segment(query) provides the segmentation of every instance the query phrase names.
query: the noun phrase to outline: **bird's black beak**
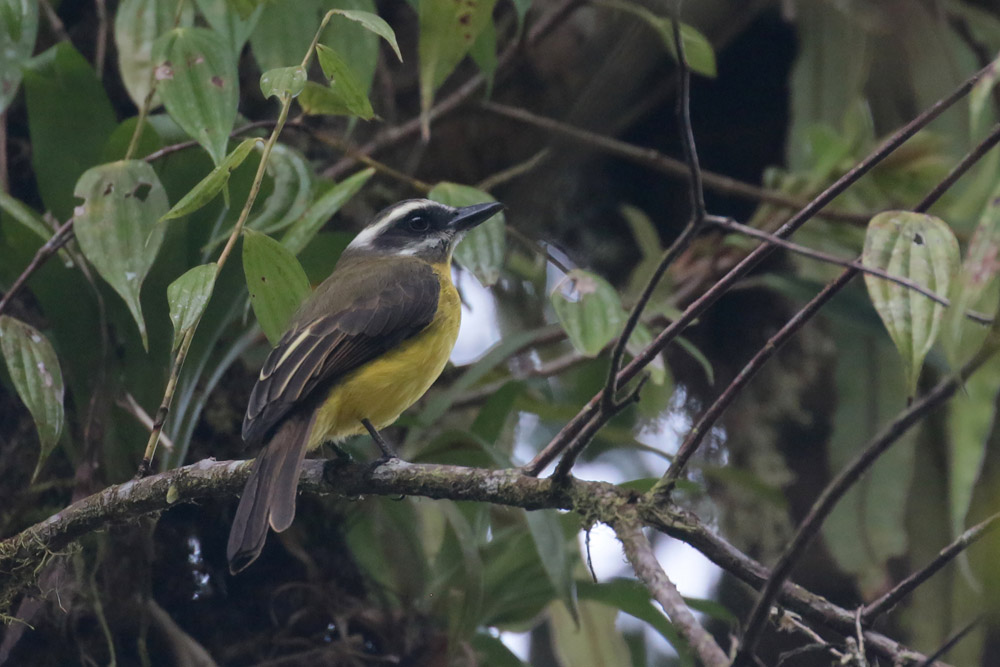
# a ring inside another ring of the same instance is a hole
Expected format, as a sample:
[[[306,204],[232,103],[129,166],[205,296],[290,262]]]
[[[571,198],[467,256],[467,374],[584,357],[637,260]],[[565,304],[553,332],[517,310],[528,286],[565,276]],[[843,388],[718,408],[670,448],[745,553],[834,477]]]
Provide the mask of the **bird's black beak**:
[[[448,224],[449,229],[458,232],[464,232],[469,230],[492,217],[504,208],[503,204],[496,202],[490,202],[457,208],[455,215]]]

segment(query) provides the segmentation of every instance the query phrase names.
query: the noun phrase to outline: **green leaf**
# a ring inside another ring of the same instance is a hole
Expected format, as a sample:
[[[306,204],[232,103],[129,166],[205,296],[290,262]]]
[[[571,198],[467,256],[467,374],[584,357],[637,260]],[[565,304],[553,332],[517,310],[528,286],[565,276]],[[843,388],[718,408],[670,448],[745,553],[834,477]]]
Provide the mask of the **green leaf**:
[[[18,394],[30,412],[35,423],[41,445],[39,457],[32,479],[37,476],[43,464],[58,442],[64,424],[64,409],[63,405],[64,387],[62,374],[57,356],[49,341],[37,330],[25,323],[8,316],[0,316],[0,345],[11,379]]]
[[[710,77],[716,77],[717,71],[714,50],[706,37],[693,27],[681,22],[680,32],[685,54],[685,59],[692,71]],[[599,0],[599,5],[626,11],[642,19],[657,32],[671,56],[677,61],[678,56],[674,39],[672,19],[658,16],[643,6],[636,3],[617,0]]]
[[[265,4],[265,0],[225,0],[226,4],[232,9],[235,10],[240,17],[245,20],[249,18],[255,11]]]
[[[490,97],[493,89],[494,77],[498,64],[496,45],[497,38],[495,26],[492,21],[487,23],[476,39],[470,50],[469,54],[480,70],[486,81],[486,98]]]
[[[163,34],[174,27],[174,16],[176,12],[176,3],[159,0],[122,0],[115,15],[114,28],[115,43],[118,55],[119,70],[127,92],[137,107],[142,106],[152,86],[153,44]],[[191,26],[195,13],[186,5],[181,15],[180,26]],[[153,108],[160,103],[154,100]]]
[[[172,351],[176,350],[187,331],[196,325],[204,311],[212,294],[218,267],[214,262],[191,268],[168,286],[167,296],[174,333]]]
[[[626,344],[626,350],[630,355],[634,357],[651,344],[653,340],[653,336],[648,327],[640,322],[635,328]],[[646,367],[650,374],[650,379],[654,385],[663,385],[667,378],[666,366],[663,357],[662,353],[657,355]]]
[[[576,667],[602,667],[631,665],[630,654],[622,634],[616,628],[617,609],[608,605],[582,600],[579,604],[579,623],[574,622],[564,605],[557,603],[549,606],[551,626],[553,637],[552,645],[560,664]]]
[[[380,17],[375,13],[366,11],[346,9],[333,9],[332,13],[342,16],[352,21],[358,22],[367,30],[381,37],[388,42],[401,63],[403,59],[393,29]]]
[[[515,655],[511,651],[500,639],[484,633],[478,633],[470,640],[470,645],[480,662],[476,663],[493,667],[526,667],[524,663]]]
[[[218,34],[203,28],[178,28],[170,31],[157,40],[153,47],[158,91],[169,114],[187,133],[206,149],[217,166],[225,157],[228,140],[236,119],[239,91],[235,57]]]
[[[1000,188],[997,188],[983,210],[976,229],[969,244],[964,261],[951,290],[951,305],[946,314],[942,331],[942,341],[948,361],[953,368],[959,368],[980,349],[985,340],[989,330],[987,326],[970,321],[966,316],[966,311],[975,310],[989,316],[995,315],[997,311],[997,274],[1000,269]]]
[[[200,12],[212,29],[216,32],[224,36],[233,54],[238,57],[254,29],[263,10],[260,3],[234,3],[229,0],[196,0],[196,4]],[[239,5],[251,5],[245,7]]]
[[[886,211],[873,217],[868,226],[862,258],[864,266],[881,269],[893,275],[909,279],[942,296],[947,296],[950,282],[958,269],[959,253],[957,240],[946,223],[932,216],[904,211]],[[874,306],[884,323],[903,360],[908,395],[913,396],[924,359],[937,336],[945,308],[913,290],[865,273],[865,282]]]
[[[625,320],[625,314],[618,294],[610,284],[598,275],[579,269],[573,269],[557,284],[550,297],[554,310],[570,341],[579,352],[590,357],[596,357],[620,332]]]
[[[116,127],[115,114],[101,84],[90,65],[68,42],[61,42],[33,59],[23,72],[28,114],[32,163],[44,206],[59,220],[66,220],[71,216],[73,208],[72,188],[84,171],[99,162],[106,142]]]
[[[251,138],[243,141],[217,166],[193,188],[188,192],[163,216],[161,220],[168,220],[187,215],[201,208],[213,199],[227,184],[231,174],[247,157],[253,148],[259,143],[264,143],[260,138]]]
[[[582,581],[578,583],[578,591],[579,599],[603,603],[628,614],[644,622],[656,631],[682,655],[688,655],[690,652],[687,644],[665,615],[653,605],[648,589],[635,580],[619,578],[607,582],[597,583]]]
[[[283,334],[293,313],[310,292],[310,286],[304,271],[295,256],[281,244],[264,234],[246,228],[243,237],[243,265],[252,306],[259,324],[272,345],[276,344]]]
[[[366,28],[363,24],[353,20],[349,20],[341,16],[330,20],[320,37],[319,42],[329,47],[342,56],[347,63],[363,91],[370,92],[374,78],[380,52],[380,37]],[[376,8],[374,0],[336,0],[337,10],[354,10],[374,15]]]
[[[91,168],[80,177],[73,194],[84,201],[74,209],[74,232],[81,249],[88,260],[125,301],[137,324],[145,346],[148,350],[147,334],[140,303],[141,286],[155,259],[164,236],[165,226],[155,224],[168,210],[167,195],[153,168],[147,162],[132,160],[111,163]]]
[[[538,510],[525,512],[525,517],[542,565],[555,591],[570,612],[575,621],[579,622],[576,595],[576,588],[572,573],[574,562],[567,547],[559,519],[559,513],[555,510]]]
[[[348,107],[342,96],[329,87],[311,81],[307,81],[303,90],[297,99],[298,104],[306,115],[332,115],[353,116],[354,114]]]
[[[332,187],[319,197],[286,232],[281,241],[282,245],[294,255],[298,255],[309,243],[326,222],[365,185],[375,172],[372,167],[358,172]]]
[[[300,65],[299,66],[285,67],[268,70],[261,75],[260,82],[261,90],[265,98],[273,96],[282,101],[288,97],[297,97],[303,90],[307,77],[306,69]]]
[[[317,44],[316,48],[319,61],[325,75],[329,81],[331,91],[335,96],[339,96],[348,112],[369,121],[374,116],[374,112],[365,90],[355,76],[350,67],[334,50],[322,44]]]
[[[433,102],[434,93],[452,72],[472,47],[480,33],[491,20],[496,0],[466,0],[462,3],[451,0],[422,0],[419,5],[419,69],[421,106],[425,132],[427,132],[429,121],[427,114]]]
[[[48,241],[52,235],[52,231],[35,211],[19,200],[0,190],[0,209],[44,241]]]
[[[320,3],[316,0],[297,0],[282,2],[265,2],[257,25],[250,37],[250,41],[254,57],[261,71],[265,71],[277,68],[301,63],[312,40],[319,23]]]
[[[16,94],[22,78],[22,68],[31,56],[35,45],[38,23],[38,0],[0,0],[0,113],[4,112],[14,98]]]
[[[483,286],[492,286],[498,281],[506,250],[506,223],[504,213],[500,212],[467,233],[455,250],[455,259],[463,267],[472,272]],[[470,186],[447,182],[440,182],[428,194],[429,199],[455,207],[460,207],[496,201],[490,194]]]

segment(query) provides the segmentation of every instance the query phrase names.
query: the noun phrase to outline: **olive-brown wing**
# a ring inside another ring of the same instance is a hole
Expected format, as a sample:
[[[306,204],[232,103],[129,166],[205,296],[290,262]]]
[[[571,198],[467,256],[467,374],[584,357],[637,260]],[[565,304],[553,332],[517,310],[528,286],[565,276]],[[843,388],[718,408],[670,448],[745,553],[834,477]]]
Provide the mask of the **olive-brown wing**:
[[[251,395],[243,425],[243,439],[254,446],[264,441],[285,416],[296,407],[310,405],[341,377],[423,330],[433,319],[437,309],[440,288],[439,279],[429,264],[418,260],[398,259],[392,261],[377,261],[339,267],[309,298],[293,318],[291,327],[267,357]]]

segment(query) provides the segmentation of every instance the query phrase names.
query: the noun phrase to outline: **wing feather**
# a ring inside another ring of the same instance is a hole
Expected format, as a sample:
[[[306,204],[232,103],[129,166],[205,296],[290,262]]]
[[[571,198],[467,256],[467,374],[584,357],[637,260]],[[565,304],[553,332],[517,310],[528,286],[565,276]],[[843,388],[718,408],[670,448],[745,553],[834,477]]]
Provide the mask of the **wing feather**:
[[[295,406],[311,404],[325,394],[318,387],[328,387],[341,377],[423,330],[434,319],[441,285],[430,264],[419,260],[395,258],[391,261],[377,260],[348,263],[334,272],[303,305],[293,318],[291,327],[267,357],[251,395],[243,426],[243,438],[249,444],[261,443]]]

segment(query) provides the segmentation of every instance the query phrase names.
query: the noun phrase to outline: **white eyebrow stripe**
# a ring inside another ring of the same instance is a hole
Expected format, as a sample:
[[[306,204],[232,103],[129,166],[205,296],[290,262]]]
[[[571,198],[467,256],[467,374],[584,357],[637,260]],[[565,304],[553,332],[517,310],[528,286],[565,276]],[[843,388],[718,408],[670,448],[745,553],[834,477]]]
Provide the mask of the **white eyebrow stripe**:
[[[360,232],[351,242],[348,247],[353,248],[370,247],[375,239],[387,228],[412,211],[427,207],[427,202],[420,200],[414,200],[401,203],[389,211],[379,220],[371,224]]]

